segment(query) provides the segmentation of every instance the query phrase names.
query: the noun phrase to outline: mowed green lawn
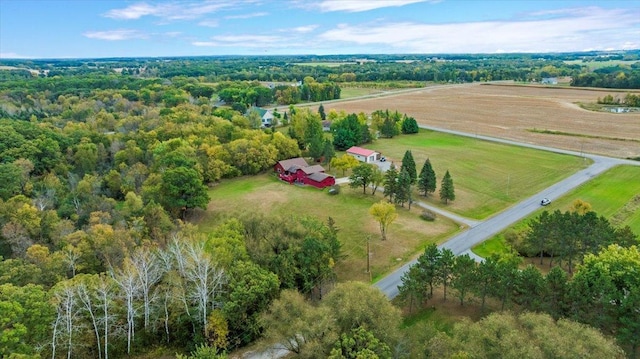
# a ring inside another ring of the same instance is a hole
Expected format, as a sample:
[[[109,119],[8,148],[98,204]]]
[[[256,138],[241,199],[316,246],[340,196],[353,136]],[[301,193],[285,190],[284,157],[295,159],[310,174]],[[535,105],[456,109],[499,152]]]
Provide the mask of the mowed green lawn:
[[[380,192],[372,197],[370,189],[366,195],[362,195],[362,189],[354,190],[343,184],[340,195],[328,195],[328,189],[321,190],[311,187],[302,187],[288,184],[277,179],[274,174],[269,174],[225,180],[210,190],[211,201],[207,211],[197,222],[203,231],[209,230],[226,218],[249,212],[257,212],[287,216],[303,216],[307,215],[326,221],[331,215],[339,229],[338,235],[343,247],[344,258],[336,265],[339,280],[357,280],[366,281],[380,277],[418,254],[429,243],[440,243],[461,229],[458,225],[447,219],[440,217],[433,222],[428,222],[419,218],[420,209],[414,207],[410,212],[407,208],[397,207],[398,217],[388,230],[388,238],[385,242],[380,239],[379,225],[368,212],[371,205],[382,199]],[[366,237],[370,237],[370,257],[371,275],[366,273]]]
[[[411,150],[419,173],[426,159],[429,158],[436,173],[438,187],[435,193],[425,199],[421,196],[416,198],[469,218],[483,219],[500,211],[521,200],[530,196],[587,166],[591,163],[582,158],[520,147],[512,146],[425,130],[421,130],[419,134],[411,135],[401,135],[392,139],[380,139],[366,147],[380,152],[399,167],[406,150]],[[439,200],[439,183],[448,169],[454,181],[456,200],[445,205]]]
[[[579,199],[589,203],[597,214],[606,217],[615,227],[629,226],[636,235],[640,236],[640,166],[618,166],[606,172],[577,188],[556,201],[552,202],[549,206],[542,208],[513,226],[516,230],[524,228],[527,222],[536,217],[544,210],[552,212],[558,210],[563,212],[568,211],[575,200]],[[474,253],[485,257],[493,253],[500,253],[508,250],[503,238],[502,232],[489,240],[473,248]]]

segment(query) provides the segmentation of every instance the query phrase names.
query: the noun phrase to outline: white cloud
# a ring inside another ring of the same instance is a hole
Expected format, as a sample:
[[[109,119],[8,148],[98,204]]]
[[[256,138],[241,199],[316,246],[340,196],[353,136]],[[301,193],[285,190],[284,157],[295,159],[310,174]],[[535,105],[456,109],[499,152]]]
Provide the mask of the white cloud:
[[[261,17],[269,15],[269,13],[265,12],[255,12],[257,13],[253,13],[238,15],[230,15],[225,17],[225,19],[246,19],[258,17]]]
[[[133,39],[144,39],[148,38],[148,35],[137,30],[125,29],[117,29],[119,30],[96,31],[89,31],[82,34],[88,38],[104,40],[113,41],[117,41]]]
[[[558,12],[553,18],[522,21],[496,21],[440,24],[394,23],[350,25],[343,24],[320,35],[321,40],[355,44],[372,47],[383,46],[391,51],[403,51],[421,53],[457,52],[543,52],[582,51],[587,48],[602,49],[611,48],[620,48],[638,45],[637,29],[640,24],[640,15],[618,10],[606,10],[598,8],[589,8]]]
[[[198,24],[199,26],[210,27],[218,27],[219,25],[219,21],[214,19],[207,19],[209,20],[204,20],[199,22]]]
[[[424,2],[430,0],[324,0],[314,6],[318,8],[323,12],[345,11],[346,12],[362,12],[380,8],[391,7],[398,7],[410,4]]]
[[[311,32],[317,28],[318,28],[318,25],[309,25],[305,26],[301,26],[290,29],[284,30],[285,31],[292,31],[294,32],[304,34],[302,33],[307,33]]]
[[[157,3],[149,4],[144,2],[133,4],[125,8],[117,9],[113,9],[104,14],[105,17],[124,20],[129,20],[138,19],[147,16],[153,16],[161,18],[168,21],[175,20],[186,20],[195,19],[218,11],[224,8],[230,7],[233,3],[221,1],[207,1],[203,2],[179,2]]]

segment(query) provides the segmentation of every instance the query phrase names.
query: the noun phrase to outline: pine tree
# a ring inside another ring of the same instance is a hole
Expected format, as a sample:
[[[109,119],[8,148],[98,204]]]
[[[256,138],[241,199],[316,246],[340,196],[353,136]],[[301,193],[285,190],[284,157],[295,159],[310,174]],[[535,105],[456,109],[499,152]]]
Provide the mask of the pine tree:
[[[401,169],[400,167],[400,172],[402,172],[402,170],[406,170],[408,175],[410,179],[411,184],[415,184],[417,176],[417,173],[415,161],[410,150],[407,150],[404,155],[402,162]]]
[[[454,187],[453,181],[450,175],[448,170],[447,170],[441,182],[440,195],[441,200],[445,201],[445,205],[450,200],[455,200],[455,196]]]
[[[326,115],[325,110],[322,104],[321,103],[318,109],[318,114],[320,115],[321,121],[325,121],[326,119]]]
[[[423,197],[428,195],[426,194],[435,192],[436,188],[436,175],[434,170],[429,159],[427,158],[422,168],[421,172],[419,176],[417,185],[419,191],[423,193]]]
[[[395,203],[400,204],[403,208],[405,202],[409,202],[410,207],[411,195],[411,181],[409,175],[405,169],[401,169],[398,179],[396,187],[395,196]]]
[[[335,157],[335,150],[333,144],[329,139],[325,139],[324,143],[323,156],[325,165],[326,164],[330,164],[331,160]],[[331,169],[331,167],[328,168]]]
[[[396,169],[395,165],[391,164],[390,168],[386,171],[384,181],[384,197],[389,197],[389,202],[393,202],[395,194],[397,190],[398,173]]]

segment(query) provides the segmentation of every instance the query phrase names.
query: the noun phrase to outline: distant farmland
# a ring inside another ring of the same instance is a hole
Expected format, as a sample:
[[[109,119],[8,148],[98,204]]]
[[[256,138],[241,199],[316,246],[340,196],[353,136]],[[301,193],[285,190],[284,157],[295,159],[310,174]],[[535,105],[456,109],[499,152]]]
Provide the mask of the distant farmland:
[[[415,118],[420,124],[515,140],[547,146],[624,158],[640,156],[640,112],[623,113],[619,114],[589,111],[580,107],[577,103],[592,103],[609,94],[623,98],[627,92],[618,90],[565,88],[533,86],[465,84],[461,85],[428,87],[423,90],[376,98],[330,103],[324,105],[326,111],[331,109],[370,113],[379,109],[397,110]]]

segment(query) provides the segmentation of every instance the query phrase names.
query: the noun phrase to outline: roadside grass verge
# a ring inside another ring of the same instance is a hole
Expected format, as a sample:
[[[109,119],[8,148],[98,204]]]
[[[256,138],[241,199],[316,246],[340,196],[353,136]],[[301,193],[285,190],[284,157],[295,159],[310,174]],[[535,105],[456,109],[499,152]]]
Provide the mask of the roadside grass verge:
[[[525,228],[528,221],[539,216],[544,209],[550,212],[558,210],[563,212],[569,210],[575,200],[580,199],[590,204],[597,215],[606,217],[615,227],[629,226],[636,235],[640,235],[640,166],[617,166],[575,189],[546,207],[540,209],[524,219],[510,227],[517,231]],[[479,244],[472,249],[474,253],[484,257],[508,247],[504,239],[504,231],[484,242]]]
[[[399,168],[405,151],[411,150],[419,173],[426,159],[429,158],[435,171],[438,185],[436,192],[425,198],[416,193],[416,199],[472,219],[483,219],[505,209],[521,200],[530,196],[588,166],[591,162],[579,157],[502,144],[427,130],[422,130],[416,135],[401,135],[391,139],[379,139],[366,147],[382,153]],[[450,172],[454,183],[456,200],[446,205],[439,200],[439,185],[446,170]]]
[[[285,216],[311,216],[326,222],[329,216],[335,220],[344,258],[335,265],[339,281],[351,280],[368,281],[377,279],[419,254],[428,243],[440,243],[460,230],[460,226],[440,215],[434,222],[427,222],[418,217],[422,210],[413,206],[410,212],[407,208],[397,207],[398,217],[388,230],[388,238],[385,242],[380,239],[379,225],[368,212],[372,204],[382,200],[382,195],[379,191],[372,197],[370,188],[364,195],[361,189],[354,190],[343,184],[339,195],[329,195],[327,189],[321,190],[309,186],[303,187],[286,183],[279,180],[271,173],[262,175],[226,180],[212,188],[209,193],[212,199],[207,210],[196,222],[203,231],[208,231],[227,218],[250,212],[259,212]],[[370,265],[371,273],[366,273],[367,246],[365,242],[370,237]]]

